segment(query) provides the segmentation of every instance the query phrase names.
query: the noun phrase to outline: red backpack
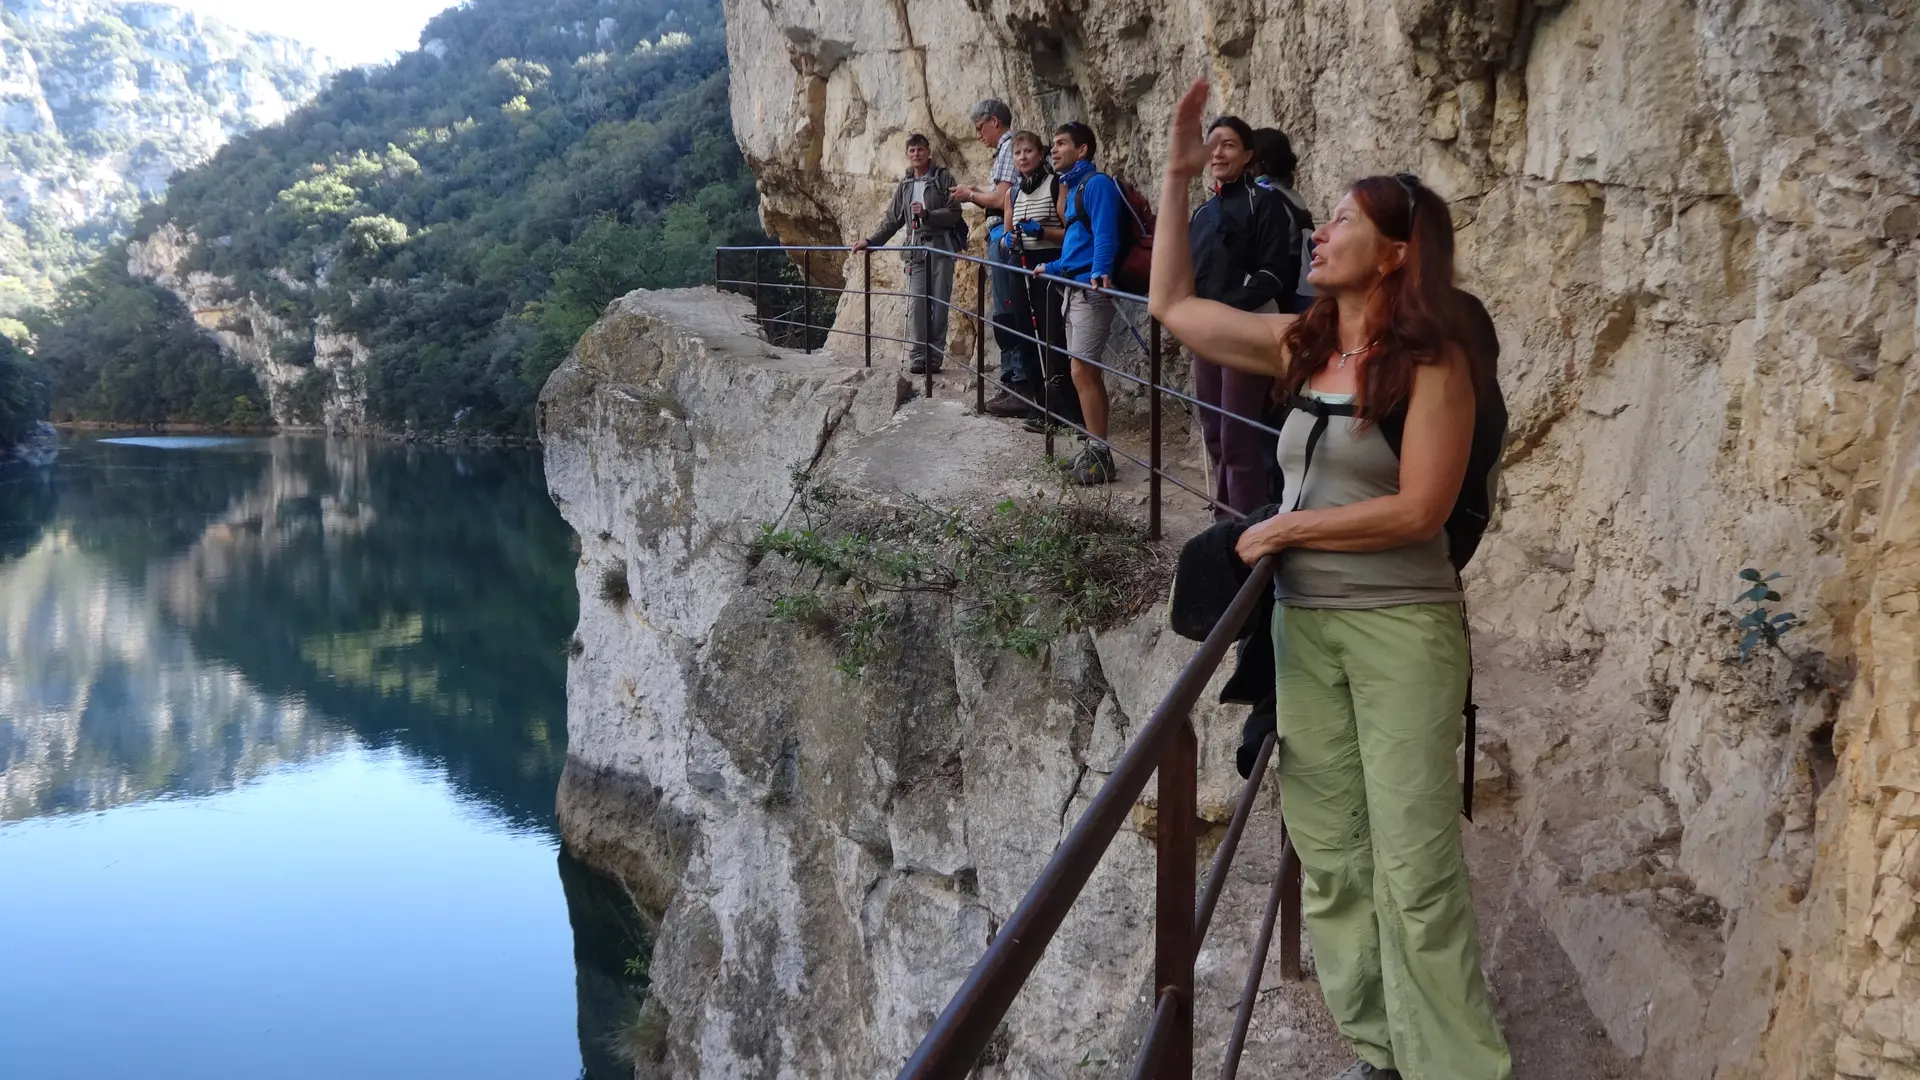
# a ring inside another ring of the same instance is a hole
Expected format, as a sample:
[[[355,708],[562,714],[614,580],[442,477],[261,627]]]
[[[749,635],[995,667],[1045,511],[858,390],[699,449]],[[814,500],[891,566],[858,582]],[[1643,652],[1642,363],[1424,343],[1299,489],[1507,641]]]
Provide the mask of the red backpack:
[[[1151,203],[1140,191],[1127,182],[1112,177],[1117,185],[1128,213],[1122,219],[1121,240],[1112,275],[1114,287],[1121,291],[1145,296],[1149,285],[1154,235],[1157,219]],[[1084,181],[1072,190],[1069,200],[1072,204],[1067,215],[1068,225],[1077,221],[1083,225],[1090,224],[1089,215],[1080,209],[1079,192],[1086,185]]]

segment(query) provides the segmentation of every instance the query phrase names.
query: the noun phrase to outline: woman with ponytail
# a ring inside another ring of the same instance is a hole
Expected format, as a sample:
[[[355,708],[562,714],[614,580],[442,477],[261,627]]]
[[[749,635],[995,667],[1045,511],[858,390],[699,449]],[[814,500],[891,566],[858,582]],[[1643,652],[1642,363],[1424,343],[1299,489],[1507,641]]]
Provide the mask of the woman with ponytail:
[[[1484,980],[1459,826],[1461,798],[1456,761],[1470,669],[1460,587],[1443,528],[1462,490],[1475,424],[1477,374],[1463,344],[1461,301],[1453,283],[1453,233],[1447,204],[1415,177],[1404,174],[1355,181],[1316,235],[1309,280],[1319,294],[1304,315],[1252,313],[1196,297],[1183,215],[1162,214],[1153,257],[1150,310],[1184,345],[1219,364],[1276,379],[1276,398],[1291,404],[1277,448],[1284,486],[1277,514],[1244,529],[1236,550],[1247,564],[1276,555],[1274,641],[1283,815],[1304,871],[1304,912],[1327,1005],[1359,1060],[1339,1080],[1510,1080],[1511,1065]],[[1207,161],[1199,123],[1209,87],[1201,80],[1182,97],[1172,122],[1161,206],[1178,205]]]

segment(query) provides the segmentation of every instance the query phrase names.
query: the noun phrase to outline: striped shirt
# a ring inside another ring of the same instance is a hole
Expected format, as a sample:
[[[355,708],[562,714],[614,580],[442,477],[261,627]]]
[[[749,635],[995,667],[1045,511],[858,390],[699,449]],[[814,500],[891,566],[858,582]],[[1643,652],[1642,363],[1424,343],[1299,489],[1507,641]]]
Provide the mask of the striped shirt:
[[[1064,228],[1064,220],[1060,217],[1056,200],[1057,188],[1057,177],[1049,175],[1030,192],[1022,192],[1018,183],[1013,190],[1014,202],[1013,223],[1031,220],[1038,221],[1043,227]],[[1023,244],[1028,251],[1058,251],[1061,241],[1026,238]]]

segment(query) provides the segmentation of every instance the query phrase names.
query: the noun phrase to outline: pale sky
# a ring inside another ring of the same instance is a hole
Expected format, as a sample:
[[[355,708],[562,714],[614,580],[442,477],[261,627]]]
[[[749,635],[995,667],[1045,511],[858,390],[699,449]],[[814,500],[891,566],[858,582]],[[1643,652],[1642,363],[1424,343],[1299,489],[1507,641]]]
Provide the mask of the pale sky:
[[[418,46],[419,31],[432,16],[456,4],[457,0],[233,0],[163,0],[175,6],[192,10],[242,29],[271,33],[299,40],[347,66],[378,62]]]

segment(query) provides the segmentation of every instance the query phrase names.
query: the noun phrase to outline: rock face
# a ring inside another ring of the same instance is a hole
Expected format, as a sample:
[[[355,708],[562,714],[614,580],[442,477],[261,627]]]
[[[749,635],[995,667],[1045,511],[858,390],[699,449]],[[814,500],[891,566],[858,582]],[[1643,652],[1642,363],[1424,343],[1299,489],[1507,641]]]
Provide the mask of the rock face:
[[[1322,216],[1350,177],[1412,167],[1453,203],[1464,283],[1486,298],[1504,339],[1503,379],[1517,429],[1506,463],[1501,523],[1477,562],[1471,591],[1487,674],[1488,726],[1504,740],[1530,896],[1570,956],[1612,1040],[1658,1076],[1920,1077],[1920,677],[1920,494],[1914,468],[1920,425],[1913,358],[1920,213],[1920,22],[1912,5],[1804,0],[1302,3],[986,0],[854,5],[728,0],[735,131],[759,179],[765,220],[788,243],[843,243],[865,233],[881,207],[907,131],[925,131],[962,177],[984,178],[988,151],[972,140],[965,110],[978,97],[1005,97],[1022,127],[1085,118],[1101,136],[1107,164],[1154,191],[1168,105],[1194,75],[1212,76],[1219,108],[1290,130],[1303,157],[1301,187]],[[1782,605],[1806,621],[1778,650],[1738,665],[1731,611],[1746,566],[1781,572]]]
[[[319,316],[311,326],[312,360],[306,364],[291,362],[283,351],[308,340],[308,328],[272,314],[250,293],[236,300],[231,281],[207,271],[182,270],[195,240],[172,222],[163,222],[147,238],[126,243],[129,273],[173,292],[187,306],[195,323],[231,357],[254,370],[268,398],[269,413],[276,424],[284,426],[319,421],[327,430],[348,435],[366,431],[365,365],[370,351],[356,336],[332,333],[326,316]],[[305,287],[283,275],[288,287]]]
[[[207,158],[233,135],[276,122],[318,90],[333,66],[317,52],[284,39],[237,31],[165,4],[70,0],[9,0],[0,23],[0,205],[7,223],[0,227],[0,273],[12,279],[12,295],[0,294],[0,305],[45,301],[57,279],[129,225],[140,204],[161,196],[172,173]],[[63,251],[78,239],[82,251]]]

